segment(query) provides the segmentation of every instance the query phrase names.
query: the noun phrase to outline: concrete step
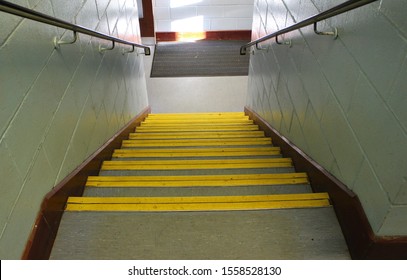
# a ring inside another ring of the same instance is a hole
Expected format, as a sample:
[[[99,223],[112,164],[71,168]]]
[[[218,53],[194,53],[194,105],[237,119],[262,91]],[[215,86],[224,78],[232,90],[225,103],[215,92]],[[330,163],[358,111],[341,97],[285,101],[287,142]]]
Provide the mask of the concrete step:
[[[201,212],[179,212],[175,213],[137,212],[65,212],[51,254],[50,260],[76,259],[80,260],[84,259],[97,260],[105,259],[128,260],[180,260],[197,259],[210,260],[233,259],[262,259],[266,260],[277,259],[331,259],[350,259],[348,251],[332,207],[274,210]]]
[[[217,187],[203,187],[195,186],[178,188],[174,187],[115,187],[86,187],[83,196],[110,197],[143,197],[174,196],[178,196],[182,195],[187,196],[215,196],[238,195],[255,195],[278,194],[307,193],[313,192],[309,184],[296,184],[294,185],[274,185],[252,186]]]

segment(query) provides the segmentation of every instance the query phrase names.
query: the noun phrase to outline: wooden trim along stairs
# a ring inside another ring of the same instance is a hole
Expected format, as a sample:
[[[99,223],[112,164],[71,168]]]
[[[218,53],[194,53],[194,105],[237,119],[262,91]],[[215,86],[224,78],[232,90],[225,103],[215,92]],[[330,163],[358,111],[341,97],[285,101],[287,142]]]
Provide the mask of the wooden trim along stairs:
[[[369,223],[360,201],[356,194],[353,192],[321,166],[317,163],[271,126],[260,116],[256,112],[245,106],[245,114],[266,133],[265,135],[272,138],[274,144],[280,148],[283,156],[292,158],[295,167],[297,172],[307,172],[311,185],[315,192],[327,192],[332,202],[339,222],[348,245],[349,250],[353,259],[407,259],[407,236],[376,236],[373,231]]]
[[[127,139],[129,134],[135,130],[151,111],[151,107],[147,107],[130,121],[126,126],[119,131],[101,147],[47,194],[43,201],[39,212],[22,257],[22,259],[30,259],[45,260],[49,258],[61,219],[65,206],[69,196],[81,196],[85,186],[87,178],[98,174],[104,160],[110,160],[114,150],[121,147],[122,140]]]

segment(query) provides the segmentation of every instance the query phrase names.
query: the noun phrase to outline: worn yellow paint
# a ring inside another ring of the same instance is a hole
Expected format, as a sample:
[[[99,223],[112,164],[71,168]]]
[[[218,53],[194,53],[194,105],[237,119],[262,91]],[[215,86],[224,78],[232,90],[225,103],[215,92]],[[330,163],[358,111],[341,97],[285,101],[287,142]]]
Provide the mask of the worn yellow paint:
[[[260,137],[264,137],[264,131],[241,131],[239,132],[186,132],[188,133],[182,132],[178,132],[156,133],[148,133],[144,132],[144,133],[139,132],[135,133],[129,133],[129,140],[142,139],[209,139],[232,138],[243,138]]]
[[[193,132],[224,131],[255,131],[260,129],[257,125],[227,125],[223,126],[215,125],[201,125],[197,126],[183,125],[173,126],[175,125],[169,126],[158,125],[156,126],[151,125],[149,126],[141,126],[136,128],[136,132]]]
[[[243,174],[221,175],[202,175],[180,176],[89,176],[86,185],[88,187],[172,187],[217,186],[245,186],[268,185],[280,185],[285,184],[289,185],[296,184],[309,184],[308,178],[306,173],[278,173],[276,174]]]
[[[183,119],[188,118],[231,118],[248,117],[242,112],[212,112],[210,113],[168,113],[156,114],[152,113],[148,115],[149,120],[150,119],[160,119],[179,118]]]
[[[128,148],[129,147],[183,147],[206,146],[230,146],[253,145],[271,145],[272,143],[271,138],[255,138],[215,139],[200,139],[198,140],[194,139],[190,139],[152,140],[141,139],[139,140],[123,140],[122,147]]]
[[[244,138],[212,139],[145,139],[129,140],[125,140],[128,141],[142,143],[196,143],[207,143],[228,142],[240,142],[244,141],[249,142],[271,142],[271,138],[269,137],[253,137],[251,138]]]
[[[195,118],[187,119],[152,119],[146,118],[142,123],[141,121],[141,125],[156,124],[176,124],[174,125],[180,124],[184,124],[197,125],[202,124],[206,125],[215,124],[221,125],[236,124],[253,124],[253,120],[249,120],[248,118],[243,119],[227,118],[218,119],[214,118],[206,119],[193,119]]]
[[[230,122],[226,123],[220,122],[216,122],[210,123],[212,122],[202,121],[204,122],[194,123],[170,122],[142,122],[139,127],[187,127],[192,128],[201,126],[204,127],[230,127],[228,126],[236,127],[253,126],[257,126],[251,122],[247,121],[241,122]]]
[[[281,174],[250,174],[228,175],[202,175],[180,176],[89,176],[86,185],[88,187],[169,187],[173,187],[216,186],[245,186],[268,185],[281,185],[285,184],[289,185],[298,184],[308,184],[309,182],[306,173],[285,173]]]
[[[324,199],[324,200],[289,201],[269,202],[256,202],[234,203],[202,203],[180,204],[68,204],[65,210],[69,211],[118,212],[182,212],[213,211],[239,211],[264,210],[298,208],[307,208],[326,207],[330,206],[329,201]]]
[[[280,155],[280,148],[276,147],[267,147],[245,148],[215,148],[209,147],[207,148],[181,148],[165,149],[167,148],[159,149],[116,149],[113,154],[114,159],[115,158],[142,157],[142,158],[155,157],[221,157],[228,156],[226,157],[241,156],[275,156]]]
[[[240,159],[204,160],[149,160],[131,161],[105,161],[102,166],[102,170],[176,170],[211,169],[225,169],[248,168],[271,168],[292,167],[292,160],[289,158],[273,158],[269,159]]]
[[[312,200],[329,199],[328,193],[306,193],[304,194],[285,194],[263,195],[230,196],[192,196],[170,197],[69,197],[67,204],[82,204],[84,203],[89,204],[167,204],[190,203],[224,203],[247,202],[285,201],[293,201]]]
[[[191,165],[212,164],[229,164],[252,163],[279,163],[292,162],[290,158],[250,158],[248,159],[198,159],[187,160],[183,159],[177,160],[147,160],[125,161],[105,161],[105,163],[109,163],[119,165],[178,165],[182,165],[187,164]]]
[[[255,210],[281,209],[294,208],[325,207],[330,206],[329,200],[326,194],[322,195],[314,194],[310,194],[315,196],[300,194],[304,197],[285,197],[288,195],[258,196],[223,196],[219,197],[215,196],[205,197],[171,197],[127,198],[100,198],[99,202],[97,198],[90,198],[89,202],[80,199],[71,198],[67,203],[66,211],[123,211],[152,212],[163,211],[167,212],[178,211],[232,211]]]

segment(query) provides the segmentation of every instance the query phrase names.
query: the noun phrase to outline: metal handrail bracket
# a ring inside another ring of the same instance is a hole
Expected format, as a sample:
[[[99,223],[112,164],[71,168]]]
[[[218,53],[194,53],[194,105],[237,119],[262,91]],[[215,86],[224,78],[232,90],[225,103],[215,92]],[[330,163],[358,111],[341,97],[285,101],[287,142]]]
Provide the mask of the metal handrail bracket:
[[[270,39],[275,38],[279,36],[290,32],[310,25],[314,25],[314,32],[319,35],[331,35],[335,38],[339,37],[336,27],[333,32],[321,32],[317,30],[317,23],[321,21],[363,6],[376,1],[378,0],[349,0],[330,9],[308,18],[304,20],[285,28],[268,35],[266,35],[256,40],[250,42],[240,47],[240,55],[247,55],[247,49],[255,45],[257,49],[263,49],[259,47],[259,43],[263,42]],[[277,38],[276,42],[279,43]]]
[[[54,38],[54,45],[57,49],[60,45],[67,44],[72,44],[76,42],[78,38],[78,33],[79,33],[102,39],[107,40],[112,42],[112,48],[107,48],[99,47],[99,51],[111,50],[115,47],[115,43],[119,43],[132,46],[134,52],[134,48],[140,48],[144,49],[144,55],[151,55],[150,47],[140,44],[128,41],[99,32],[92,30],[82,26],[70,23],[54,17],[23,7],[16,4],[5,1],[0,0],[0,11],[1,11],[18,16],[39,22],[69,30],[74,31],[74,39],[71,41],[64,41]]]

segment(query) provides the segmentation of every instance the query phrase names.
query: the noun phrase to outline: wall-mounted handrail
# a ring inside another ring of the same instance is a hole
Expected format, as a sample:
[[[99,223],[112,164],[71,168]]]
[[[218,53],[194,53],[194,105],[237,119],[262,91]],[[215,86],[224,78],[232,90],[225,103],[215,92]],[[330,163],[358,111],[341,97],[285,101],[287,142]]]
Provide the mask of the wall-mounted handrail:
[[[325,34],[320,32],[316,31],[316,25],[318,22],[332,17],[349,11],[365,5],[374,2],[378,0],[350,0],[345,2],[330,9],[308,18],[290,26],[265,36],[241,46],[240,50],[240,54],[243,55],[247,54],[246,50],[252,46],[258,47],[258,44],[265,41],[270,39],[275,38],[286,33],[314,24],[314,31],[318,34]]]
[[[7,1],[0,1],[0,11],[1,11],[18,16],[51,25],[73,31],[74,32],[75,40],[69,43],[75,42],[77,37],[77,33],[80,33],[95,37],[102,39],[108,40],[112,42],[113,46],[117,43],[119,43],[132,46],[132,51],[128,51],[130,52],[134,51],[134,48],[140,48],[144,49],[144,55],[150,55],[151,53],[149,47],[144,45],[128,41],[102,33],[92,30],[82,26],[73,24],[54,17],[23,7]],[[63,44],[67,42],[57,42],[57,44]],[[106,49],[100,49],[103,50],[108,50]]]

